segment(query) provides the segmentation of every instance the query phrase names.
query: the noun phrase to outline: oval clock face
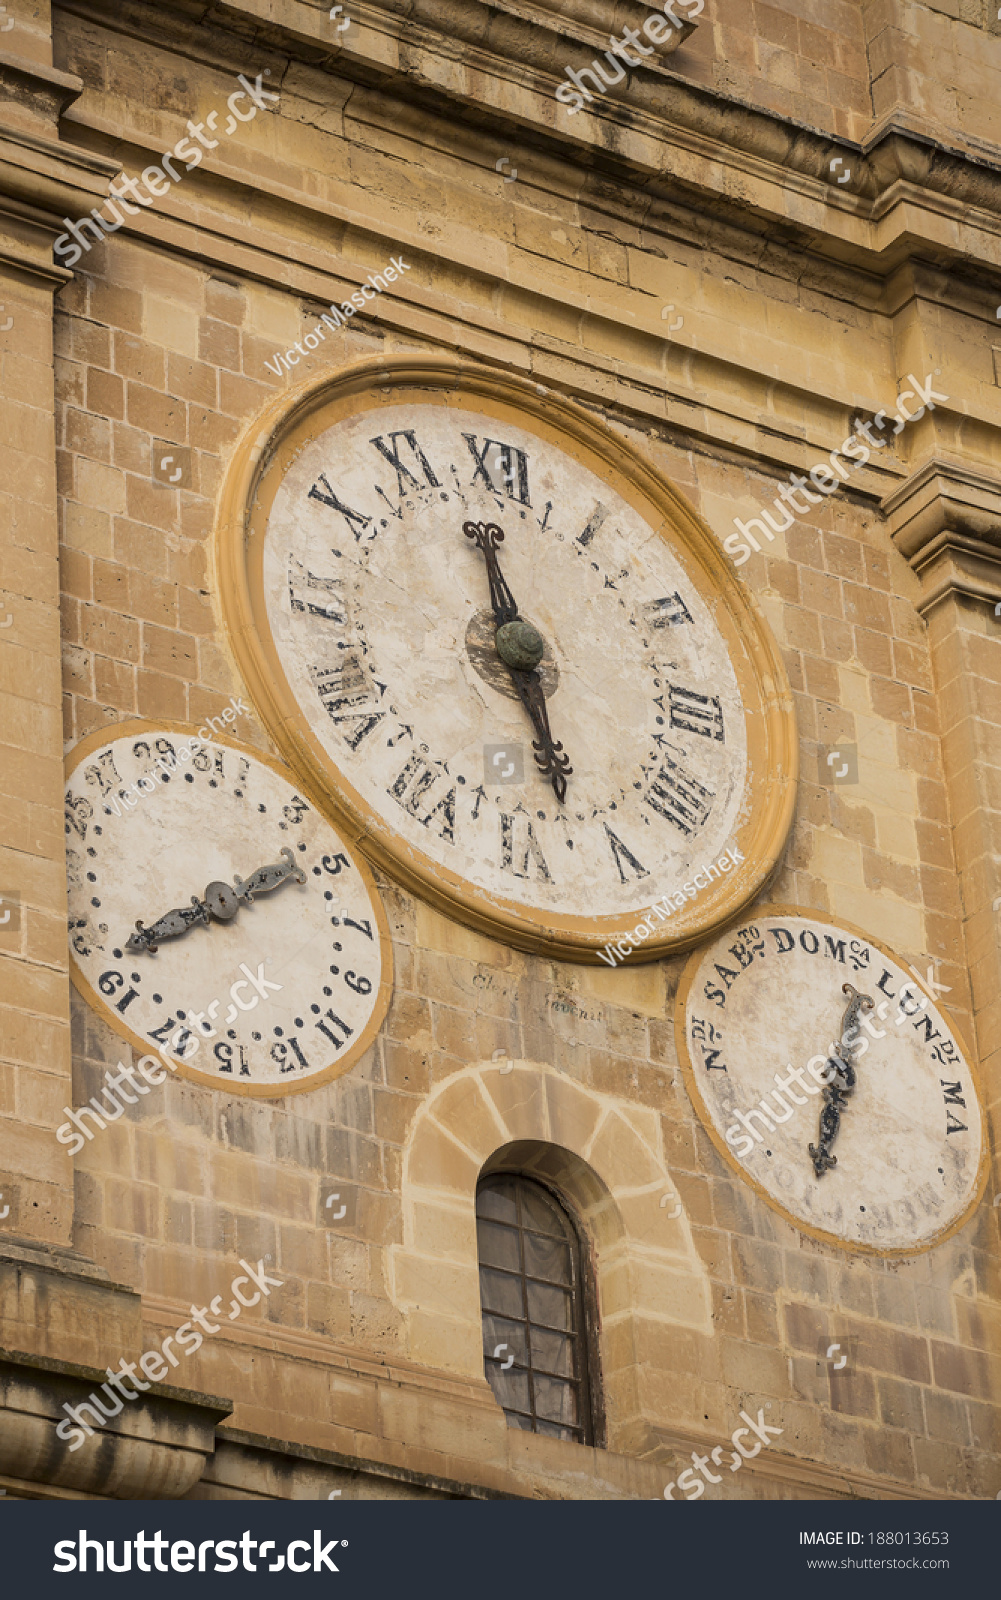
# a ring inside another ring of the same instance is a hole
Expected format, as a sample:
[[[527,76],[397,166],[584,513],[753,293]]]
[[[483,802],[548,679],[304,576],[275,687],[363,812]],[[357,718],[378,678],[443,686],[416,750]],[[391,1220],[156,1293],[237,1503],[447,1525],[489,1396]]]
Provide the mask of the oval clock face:
[[[827,1241],[897,1255],[927,1248],[961,1224],[978,1200],[987,1176],[982,1113],[974,1074],[954,1033],[919,978],[879,945],[853,928],[776,907],[755,909],[753,917],[690,959],[679,988],[676,1022],[678,1051],[698,1110],[715,1144],[734,1168],[791,1221]]]
[[[774,760],[773,832],[780,833],[793,744],[762,681],[782,682],[760,630],[706,534],[624,449],[552,402],[544,409],[529,385],[516,407],[423,383],[326,401],[277,453],[256,492],[242,586],[251,615],[233,634],[247,649],[255,697],[277,740],[326,787],[340,821],[423,892],[527,942],[594,952],[664,895],[680,897],[645,953],[669,947],[746,897],[762,874],[764,785],[769,753]],[[734,846],[735,877],[703,879],[686,902],[684,883]],[[713,557],[726,604],[702,561]]]
[[[280,769],[250,751],[173,725],[136,722],[87,738],[71,752],[67,762],[66,815],[71,971],[77,987],[100,1014],[142,1054],[163,1049],[187,1077],[236,1093],[276,1097],[299,1092],[343,1073],[369,1044],[387,1009],[391,988],[391,946],[382,906],[368,869]]]

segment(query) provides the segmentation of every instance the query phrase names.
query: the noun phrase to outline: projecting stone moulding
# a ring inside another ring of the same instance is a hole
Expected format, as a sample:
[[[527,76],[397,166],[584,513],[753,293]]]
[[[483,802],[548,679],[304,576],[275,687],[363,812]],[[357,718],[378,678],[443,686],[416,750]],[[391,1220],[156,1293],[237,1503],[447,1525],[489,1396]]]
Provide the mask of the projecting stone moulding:
[[[215,1447],[215,1428],[233,1409],[229,1401],[184,1390],[167,1391],[158,1384],[75,1450],[57,1436],[57,1426],[64,1420],[63,1405],[78,1406],[108,1378],[105,1371],[17,1352],[0,1351],[0,1482],[28,1487],[38,1483],[80,1495],[122,1499],[180,1499],[199,1481]]]
[[[518,1170],[551,1184],[575,1211],[594,1250],[594,1269],[602,1322],[602,1371],[607,1393],[615,1389],[623,1416],[634,1417],[639,1406],[643,1363],[654,1361],[655,1338],[666,1329],[685,1328],[706,1336],[711,1330],[711,1289],[693,1239],[690,1222],[665,1161],[658,1114],[583,1087],[542,1062],[521,1061],[470,1066],[439,1084],[414,1119],[405,1148],[403,1187],[404,1242],[392,1247],[391,1292],[408,1321],[409,1357],[484,1383],[475,1211],[476,1181],[486,1171]],[[611,1344],[608,1336],[617,1322],[628,1326],[631,1337]],[[619,1449],[615,1407],[609,1419],[609,1448]]]

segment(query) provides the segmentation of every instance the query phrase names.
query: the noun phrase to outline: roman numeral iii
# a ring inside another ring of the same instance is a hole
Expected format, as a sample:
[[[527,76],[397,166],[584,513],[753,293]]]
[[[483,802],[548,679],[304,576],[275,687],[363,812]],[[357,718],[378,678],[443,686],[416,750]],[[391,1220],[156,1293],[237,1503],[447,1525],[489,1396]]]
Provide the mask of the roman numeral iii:
[[[670,724],[672,728],[683,729],[725,743],[722,708],[718,697],[703,695],[679,685],[669,685]]]

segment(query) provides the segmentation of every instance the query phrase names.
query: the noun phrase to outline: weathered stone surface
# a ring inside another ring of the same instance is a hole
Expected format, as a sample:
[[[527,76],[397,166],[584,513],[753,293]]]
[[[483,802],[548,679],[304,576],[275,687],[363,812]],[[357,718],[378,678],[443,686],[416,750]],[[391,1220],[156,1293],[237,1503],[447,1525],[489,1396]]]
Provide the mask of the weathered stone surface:
[[[842,487],[797,515],[737,575],[769,629],[795,697],[800,763],[796,816],[768,893],[800,916],[844,919],[934,976],[996,1122],[1001,1054],[999,650],[996,292],[999,115],[996,19],[961,0],[863,7],[713,3],[678,49],[656,55],[574,114],[552,91],[646,12],[635,0],[545,0],[501,10],[461,0],[387,5],[334,40],[325,7],[296,7],[294,30],[234,0],[226,33],[191,7],[13,7],[5,45],[0,398],[8,470],[0,487],[0,894],[18,896],[19,921],[0,941],[0,1345],[94,1370],[167,1336],[260,1256],[282,1287],[205,1341],[184,1381],[233,1398],[234,1420],[195,1484],[160,1426],[117,1441],[116,1493],[251,1496],[500,1494],[656,1498],[680,1464],[729,1436],[752,1391],[784,1436],[709,1497],[993,1497],[1001,1485],[997,1395],[998,1217],[992,1189],[954,1235],[886,1261],[818,1239],[776,1212],[713,1144],[677,1064],[672,1027],[682,960],[593,968],[507,945],[431,909],[380,866],[379,890],[394,937],[396,992],[381,1031],[344,1079],[274,1105],[173,1078],[70,1159],[55,1129],[118,1061],[121,1038],[69,987],[59,701],[68,745],[134,717],[199,725],[246,689],[225,628],[215,535],[225,475],[243,436],[267,448],[265,409],[374,355],[447,354],[579,403],[663,476],[719,542],[917,381],[949,395],[895,436],[893,422]],[[596,1268],[607,1450],[507,1429],[482,1373],[472,1201],[478,1172],[512,1162],[559,1190],[577,1215]],[[124,150],[133,177],[214,110],[218,145],[69,269],[51,249],[70,221],[105,205]],[[12,1389],[1,1427],[40,1476],[5,1478],[10,1497],[55,1484],[56,1373],[28,1400]],[[266,368],[396,254],[411,268],[290,372]],[[280,103],[224,135],[235,76],[270,67]],[[578,585],[549,595],[560,648],[580,666]],[[859,784],[833,786],[825,758],[842,741],[856,745]],[[805,1058],[827,1046],[831,1028],[807,993]],[[851,1380],[828,1370],[820,1341],[855,1348]],[[573,465],[557,473],[563,503],[578,506],[586,475]],[[174,452],[185,482],[154,481],[153,463]],[[858,1103],[850,1103],[835,1151],[847,1163]],[[255,716],[244,742],[272,757],[277,749]],[[68,1494],[110,1492],[92,1478],[60,1479]],[[609,769],[633,735],[605,729]],[[515,410],[496,422],[531,433]]]

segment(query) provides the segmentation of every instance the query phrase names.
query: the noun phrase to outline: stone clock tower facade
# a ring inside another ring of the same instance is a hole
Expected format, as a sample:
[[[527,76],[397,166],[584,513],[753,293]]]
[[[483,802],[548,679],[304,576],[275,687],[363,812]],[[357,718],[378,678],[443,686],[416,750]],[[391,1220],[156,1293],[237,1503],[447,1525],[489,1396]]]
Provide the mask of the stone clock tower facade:
[[[1001,1248],[995,1144],[1001,1080],[1001,586],[996,109],[1001,43],[991,7],[890,3],[487,4],[187,5],[15,3],[0,24],[4,481],[0,491],[0,1488],[11,1498],[994,1498],[1001,1489]]]

